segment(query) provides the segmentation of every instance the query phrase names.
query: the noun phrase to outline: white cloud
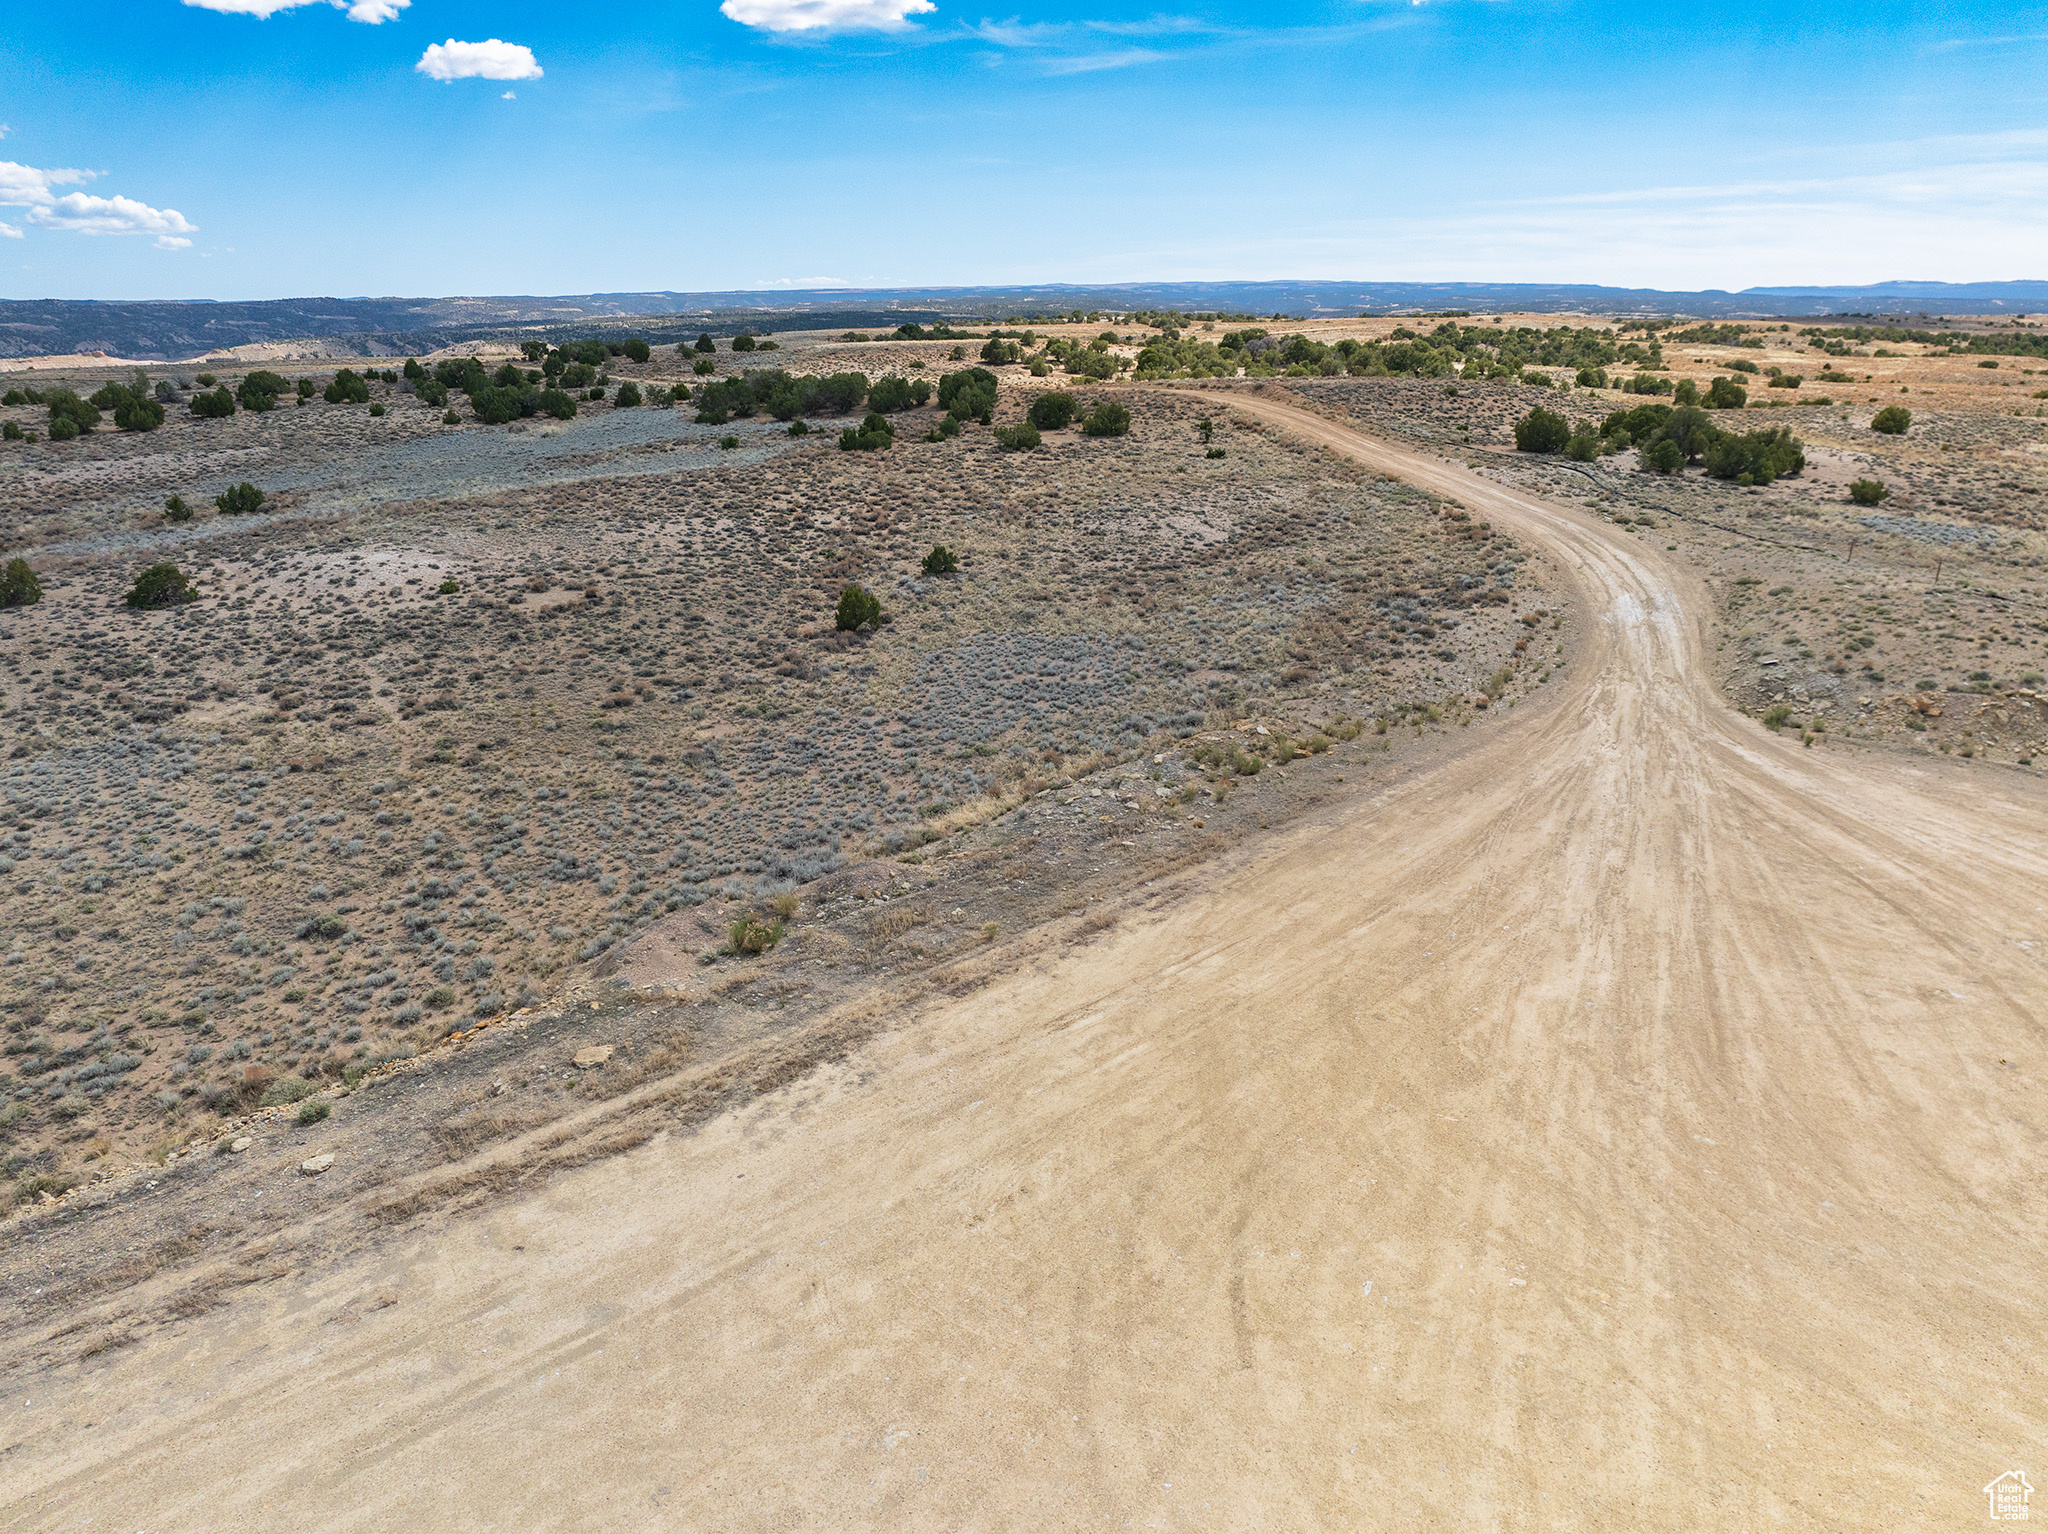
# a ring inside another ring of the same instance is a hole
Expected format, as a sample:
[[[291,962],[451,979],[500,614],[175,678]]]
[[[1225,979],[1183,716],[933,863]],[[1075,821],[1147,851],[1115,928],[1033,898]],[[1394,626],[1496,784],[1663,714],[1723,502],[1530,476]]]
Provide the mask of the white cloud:
[[[56,194],[52,187],[90,182],[101,173],[72,168],[46,170],[0,160],[0,206],[29,208],[28,222],[42,228],[98,235],[154,234],[161,249],[187,248],[192,241],[183,237],[198,231],[178,210],[157,208],[123,196],[105,198],[82,193]],[[0,223],[0,238],[23,238],[21,229]]]
[[[182,0],[186,5],[225,14],[246,15],[264,19],[281,12],[320,2],[320,0]],[[411,0],[324,0],[334,8],[345,10],[351,20],[372,25],[397,19],[400,12],[410,5]]]
[[[83,183],[95,179],[97,173],[79,169],[39,169],[12,162],[0,161],[0,206],[33,207],[52,205],[56,199],[50,188],[54,186]]]
[[[1260,276],[1338,275],[1379,281],[1588,283],[1684,290],[1877,282],[1902,277],[1960,281],[2033,278],[2048,269],[2048,163],[1988,157],[2007,142],[1963,141],[1969,154],[1943,154],[1954,140],[1862,147],[1854,158],[1881,161],[1882,168],[1804,163],[1804,175],[1733,177],[1723,184],[1595,189],[1535,199],[1495,198],[1445,202],[1391,217],[1372,208],[1325,220],[1314,234],[1255,235],[1101,250],[1057,272],[1057,281],[1125,280],[1139,270],[1158,280]],[[1924,165],[1891,168],[1916,153],[1927,156]],[[1029,270],[1000,280],[1052,280]]]
[[[447,82],[462,78],[481,78],[495,80],[523,80],[541,78],[543,73],[530,48],[493,38],[480,42],[466,42],[450,38],[445,43],[430,45],[415,66],[417,71],[439,81]]]
[[[1154,50],[1134,47],[1115,51],[1069,57],[1044,62],[1040,67],[1046,74],[1063,75],[1094,72],[1121,68],[1157,61],[1167,56]]]
[[[745,26],[776,33],[867,30],[898,30],[907,25],[907,17],[935,12],[933,0],[725,0],[720,9],[725,16]]]
[[[196,227],[175,209],[159,209],[121,195],[106,198],[80,193],[71,193],[30,209],[29,222],[40,227],[97,235],[153,234],[162,237],[182,236],[197,232]]]
[[[505,100],[517,100],[516,92],[508,90],[502,94],[500,99]]]

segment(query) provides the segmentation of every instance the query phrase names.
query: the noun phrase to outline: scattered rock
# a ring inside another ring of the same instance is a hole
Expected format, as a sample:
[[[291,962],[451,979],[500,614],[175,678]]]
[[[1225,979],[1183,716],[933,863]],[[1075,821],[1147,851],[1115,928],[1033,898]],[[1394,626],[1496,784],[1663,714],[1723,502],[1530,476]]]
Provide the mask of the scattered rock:
[[[603,1066],[613,1054],[614,1050],[612,1046],[587,1046],[575,1052],[574,1063],[579,1069],[591,1069]]]
[[[253,1143],[253,1138],[248,1136],[241,1136],[234,1139],[229,1146],[230,1153],[240,1153],[250,1148]]]
[[[334,1153],[322,1153],[303,1162],[300,1169],[303,1175],[312,1176],[322,1174],[333,1165],[335,1158]]]

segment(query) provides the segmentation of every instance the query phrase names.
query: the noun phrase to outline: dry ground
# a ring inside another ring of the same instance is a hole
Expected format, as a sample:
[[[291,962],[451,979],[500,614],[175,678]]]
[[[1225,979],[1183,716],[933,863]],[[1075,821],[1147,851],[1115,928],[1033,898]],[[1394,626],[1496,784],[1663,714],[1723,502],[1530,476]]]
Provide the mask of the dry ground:
[[[1943,1528],[1982,1516],[1978,1488],[2042,1443],[2040,1207],[2043,789],[2030,770],[1875,750],[1819,751],[1730,711],[1716,690],[1716,598],[1702,574],[1643,534],[1270,397],[1236,407],[1400,478],[1548,557],[1586,624],[1573,664],[1435,769],[1326,801],[1302,827],[1185,871],[1174,897],[1074,952],[1048,951],[958,1001],[931,998],[841,1058],[686,1136],[662,1136],[459,1224],[428,1216],[360,1260],[299,1262],[236,1302],[84,1361],[15,1373],[0,1490],[15,1526],[272,1527],[306,1518],[349,1527],[883,1528],[1138,1523],[1162,1527]]]
[[[896,449],[855,454],[761,421],[699,427],[674,410],[596,408],[563,427],[455,428],[394,391],[388,416],[324,404],[202,423],[177,410],[160,432],[8,447],[17,541],[41,571],[46,600],[0,617],[0,699],[12,738],[0,774],[0,1006],[6,1010],[3,1198],[51,1198],[212,1136],[266,1095],[351,1088],[363,1072],[478,1021],[534,1008],[669,912],[697,912],[687,966],[714,956],[730,922],[863,857],[911,857],[1051,786],[1158,755],[1195,732],[1286,702],[1297,736],[1345,718],[1446,720],[1541,685],[1562,644],[1541,561],[1441,501],[1257,427],[1224,419],[1214,461],[1195,430],[1204,402],[1146,395],[1124,439],[1055,432],[1036,453],[1002,453],[983,429],[925,444],[931,411],[907,412]],[[136,614],[119,603],[137,568],[171,558],[200,580],[203,599],[177,612]],[[838,636],[830,615],[846,580],[876,589],[895,619],[875,635]],[[1240,769],[1205,772],[1196,801],[1145,794],[1147,820],[1198,819]],[[242,478],[275,492],[271,512],[214,516],[209,497]],[[937,542],[959,552],[956,576],[926,579],[918,561]],[[157,517],[171,492],[209,509],[184,525]]]

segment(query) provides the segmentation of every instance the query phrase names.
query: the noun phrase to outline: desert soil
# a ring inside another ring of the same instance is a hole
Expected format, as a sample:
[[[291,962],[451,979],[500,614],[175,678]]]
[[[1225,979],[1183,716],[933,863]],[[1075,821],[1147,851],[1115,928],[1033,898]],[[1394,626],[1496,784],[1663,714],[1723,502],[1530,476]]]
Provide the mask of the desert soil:
[[[0,1497],[9,1527],[813,1528],[1019,1527],[1944,1528],[1984,1516],[1978,1488],[2043,1442],[2040,1006],[2048,865],[2039,777],[1926,755],[1809,749],[1730,710],[1716,689],[1709,584],[1639,533],[1273,398],[1238,395],[1237,408],[1465,507],[1546,555],[1585,619],[1568,673],[1428,771],[1357,787],[1239,856],[1189,868],[1180,896],[955,1000],[932,998],[854,1051],[688,1136],[664,1135],[459,1222],[419,1221],[355,1261],[307,1268],[137,1346],[9,1380]]]

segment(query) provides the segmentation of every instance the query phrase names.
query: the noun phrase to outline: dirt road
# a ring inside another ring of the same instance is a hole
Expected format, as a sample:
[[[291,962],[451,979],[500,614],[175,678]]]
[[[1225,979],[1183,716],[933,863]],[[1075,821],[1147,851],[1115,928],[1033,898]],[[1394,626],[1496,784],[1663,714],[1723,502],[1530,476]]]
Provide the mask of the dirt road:
[[[912,1021],[851,1061],[701,1132],[569,1175],[524,1204],[396,1239],[383,1262],[269,1286],[181,1332],[8,1394],[0,1503],[7,1529],[994,1529],[1956,1529],[1985,1517],[1981,1486],[2008,1468],[2048,1476],[2042,1066],[2048,801],[2012,773],[1803,749],[1726,710],[1708,684],[1701,595],[1652,550],[1599,524],[1275,403],[1234,403],[1437,491],[1552,551],[1577,585],[1592,636],[1554,695],[1434,773],[1375,791],[1076,953]]]

